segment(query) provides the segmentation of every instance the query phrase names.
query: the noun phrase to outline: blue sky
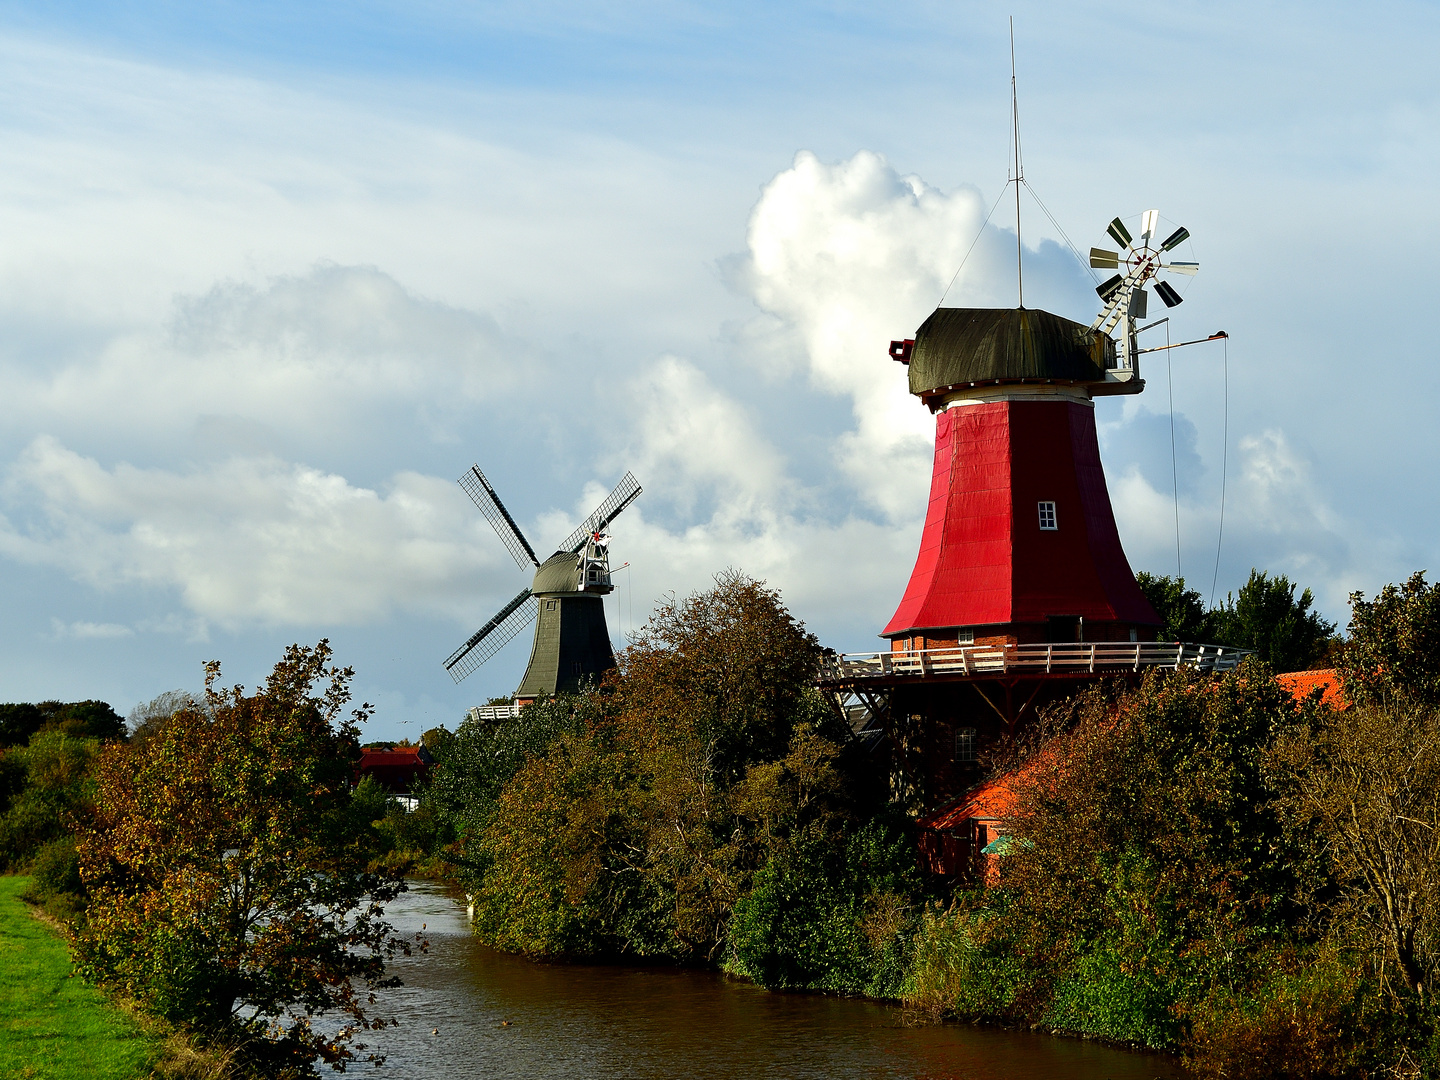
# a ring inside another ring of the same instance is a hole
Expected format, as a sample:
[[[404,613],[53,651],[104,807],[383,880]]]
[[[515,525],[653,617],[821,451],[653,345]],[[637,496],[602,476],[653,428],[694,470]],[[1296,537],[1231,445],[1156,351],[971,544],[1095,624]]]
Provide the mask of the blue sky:
[[[202,660],[220,658],[230,678],[253,684],[289,642],[329,636],[378,711],[377,736],[409,735],[515,686],[526,656],[520,640],[457,689],[438,662],[526,582],[453,480],[478,460],[539,547],[562,535],[630,467],[647,491],[616,525],[616,562],[631,562],[609,607],[617,638],[667,592],[689,593],[730,565],[771,581],[830,646],[871,649],[909,574],[923,512],[930,422],[883,351],[932,308],[1007,178],[1009,12],[973,4],[153,4],[0,5],[0,694],[3,699],[104,697],[121,709],[199,679]],[[1436,563],[1435,348],[1425,327],[1434,289],[1437,10],[1432,6],[1021,4],[1014,12],[1027,178],[1077,247],[1102,243],[1104,222],[1154,206],[1191,230],[1202,268],[1170,324],[1175,340],[1230,331],[1228,419],[1222,349],[1204,345],[1149,362],[1144,396],[1100,404],[1103,453],[1126,548],[1136,569],[1175,572],[1168,376],[1173,380],[1182,571],[1223,595],[1257,565],[1308,585],[1342,626],[1350,590],[1369,591]],[[1088,322],[1093,284],[1036,206],[1025,203],[1027,302]],[[1013,221],[1002,208],[980,239],[947,304],[1013,304]],[[1222,459],[1226,462],[1226,538],[1215,574]]]

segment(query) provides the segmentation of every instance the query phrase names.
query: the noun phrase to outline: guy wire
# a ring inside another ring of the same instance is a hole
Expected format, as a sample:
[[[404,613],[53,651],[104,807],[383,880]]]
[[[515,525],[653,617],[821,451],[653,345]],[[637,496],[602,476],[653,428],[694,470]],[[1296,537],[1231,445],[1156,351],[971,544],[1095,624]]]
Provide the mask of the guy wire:
[[[1224,421],[1222,449],[1222,495],[1220,509],[1219,529],[1217,536],[1217,551],[1209,605],[1212,609],[1216,589],[1221,553],[1226,495],[1226,484],[1228,468],[1228,336],[1223,340],[1224,350],[1223,358],[1224,368]]]
[[[1008,182],[1003,186],[1000,194],[992,205],[975,237],[952,278],[936,305],[937,309],[941,305],[953,286],[974,248],[983,234],[984,229],[995,211],[1009,186]]]
[[[1175,433],[1175,421],[1173,401],[1173,364],[1170,353],[1170,327],[1168,319],[1166,323],[1167,343],[1167,392],[1169,401],[1170,436],[1172,455],[1172,491],[1174,499],[1174,507],[1177,565],[1177,581],[1182,581],[1180,529],[1178,506],[1178,472]]]
[[[1039,197],[1027,180],[1022,180],[1026,189],[1054,227],[1085,270],[1098,285],[1099,277],[1080,253],[1058,222]]]

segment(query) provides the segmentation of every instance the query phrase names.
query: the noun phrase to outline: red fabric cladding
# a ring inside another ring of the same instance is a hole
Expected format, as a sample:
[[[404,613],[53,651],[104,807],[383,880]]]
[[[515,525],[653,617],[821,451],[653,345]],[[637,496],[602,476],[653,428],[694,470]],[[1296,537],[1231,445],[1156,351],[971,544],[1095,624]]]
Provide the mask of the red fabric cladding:
[[[1011,578],[1011,515],[1008,411],[1006,403],[990,403],[943,411],[937,415],[936,444],[930,499],[918,557],[902,602],[882,634],[895,635],[910,629],[1007,622],[1010,618]]]
[[[929,506],[919,556],[902,602],[882,634],[895,637],[913,630],[1044,621],[1049,615],[1083,616],[1087,621],[1156,624],[1160,621],[1138,588],[1120,543],[1100,462],[1092,407],[1077,402],[1018,400],[955,407],[937,415],[936,453]],[[1038,503],[1055,502],[1058,528],[1050,532],[1039,529]]]
[[[1074,466],[1094,565],[1101,585],[1117,620],[1142,624],[1160,625],[1162,620],[1140,590],[1121,543],[1099,454],[1094,408],[1070,402],[1070,425]]]

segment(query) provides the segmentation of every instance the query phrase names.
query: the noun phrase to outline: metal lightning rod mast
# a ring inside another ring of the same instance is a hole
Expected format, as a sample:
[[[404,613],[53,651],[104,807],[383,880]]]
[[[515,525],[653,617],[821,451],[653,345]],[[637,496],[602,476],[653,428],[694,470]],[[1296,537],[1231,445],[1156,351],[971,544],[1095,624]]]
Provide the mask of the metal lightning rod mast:
[[[1016,210],[1017,256],[1017,280],[1019,308],[1023,309],[1023,249],[1021,243],[1020,185],[1024,181],[1020,155],[1020,145],[1013,21],[1013,16],[1009,16],[1012,69],[1012,122],[1014,157],[1014,175]]]

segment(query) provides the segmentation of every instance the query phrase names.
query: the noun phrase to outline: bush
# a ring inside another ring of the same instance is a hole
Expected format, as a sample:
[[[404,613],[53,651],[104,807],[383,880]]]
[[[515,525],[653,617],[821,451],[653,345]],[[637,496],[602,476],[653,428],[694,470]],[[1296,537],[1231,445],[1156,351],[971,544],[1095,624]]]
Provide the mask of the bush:
[[[993,949],[984,943],[988,937],[981,924],[992,915],[986,908],[988,898],[983,893],[958,895],[948,908],[926,911],[915,934],[912,963],[901,995],[906,1004],[937,1017],[951,1016],[964,1019],[1007,1017],[1013,1013],[1025,975],[1024,966],[1006,951]]]
[[[48,843],[40,849],[30,867],[33,892],[42,899],[48,899],[59,894],[70,894],[78,897],[82,893],[83,887],[79,870],[79,861],[73,837],[65,837]]]
[[[1094,1035],[1116,1042],[1131,1043],[1157,1049],[1172,1047],[1181,1031],[1173,1010],[1177,1000],[1177,988],[1165,973],[1108,941],[1094,944],[1079,956],[1072,968],[1055,985],[1040,1021],[1053,1030]]]
[[[805,831],[777,851],[756,874],[751,891],[737,903],[730,931],[730,950],[726,969],[769,988],[808,989],[892,999],[900,997],[910,960],[921,890],[911,831],[895,817],[868,821],[847,838],[828,835],[814,828]]]
[[[79,739],[60,730],[37,731],[26,747],[5,751],[3,761],[5,782],[12,792],[0,820],[0,868],[15,871],[24,868],[46,844],[70,834],[80,816],[93,799],[94,783],[89,771],[100,745],[95,739]]]
[[[1359,956],[1322,948],[1290,948],[1268,956],[1264,977],[1242,991],[1218,987],[1191,1011],[1192,1034],[1187,1049],[1187,1064],[1199,1077],[1232,1080],[1321,1080],[1344,1077],[1415,1074],[1414,1059],[1407,1048],[1403,1014],[1389,1008],[1379,980],[1366,971]]]
[[[73,837],[66,836],[42,846],[30,866],[31,881],[23,896],[26,901],[42,906],[51,916],[68,922],[81,919],[84,913],[85,892],[79,871],[79,861]]]

